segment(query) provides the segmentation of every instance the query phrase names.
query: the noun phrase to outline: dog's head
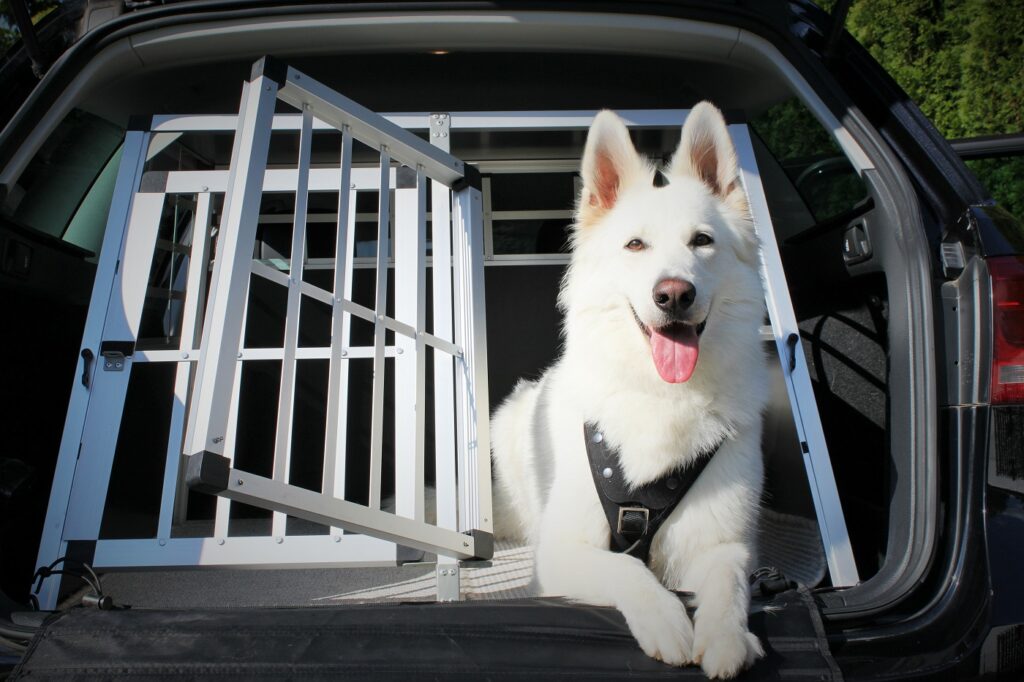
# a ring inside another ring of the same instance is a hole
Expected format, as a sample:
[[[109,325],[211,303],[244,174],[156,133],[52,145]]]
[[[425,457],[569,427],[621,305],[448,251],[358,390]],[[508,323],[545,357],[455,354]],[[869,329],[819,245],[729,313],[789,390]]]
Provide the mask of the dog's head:
[[[581,309],[591,324],[632,324],[630,349],[646,343],[659,377],[668,383],[686,382],[694,372],[702,339],[715,328],[725,332],[725,319],[737,312],[733,304],[740,299],[747,304],[761,296],[757,270],[757,244],[744,193],[738,178],[736,154],[720,111],[705,101],[692,109],[684,124],[680,144],[663,176],[666,182],[655,187],[656,167],[638,154],[621,119],[609,110],[598,114],[588,134],[581,170],[583,183],[573,234],[573,261],[561,301],[569,314]]]

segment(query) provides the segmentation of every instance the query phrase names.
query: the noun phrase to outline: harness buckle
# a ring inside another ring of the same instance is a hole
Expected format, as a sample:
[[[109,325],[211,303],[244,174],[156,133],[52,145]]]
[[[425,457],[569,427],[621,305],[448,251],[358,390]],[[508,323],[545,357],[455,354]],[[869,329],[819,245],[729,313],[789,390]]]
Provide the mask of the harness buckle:
[[[620,506],[618,512],[618,520],[616,533],[624,535],[645,535],[648,529],[650,511],[647,507],[637,506],[628,507]]]

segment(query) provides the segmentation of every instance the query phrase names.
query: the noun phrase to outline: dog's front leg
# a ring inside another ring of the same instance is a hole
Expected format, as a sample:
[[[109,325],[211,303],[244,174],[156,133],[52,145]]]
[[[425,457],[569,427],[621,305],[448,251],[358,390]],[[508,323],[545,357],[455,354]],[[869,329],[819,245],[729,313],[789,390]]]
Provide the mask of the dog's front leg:
[[[749,598],[748,567],[750,557],[748,547],[741,543],[724,543],[704,549],[694,557],[686,573],[685,584],[694,588],[696,609],[695,617],[694,660],[700,663],[706,674],[712,678],[732,678],[763,655],[763,649],[757,637],[748,631]]]
[[[543,533],[536,552],[536,565],[540,584],[545,594],[558,595],[597,606],[614,606],[623,614],[630,629],[645,654],[672,665],[683,665],[692,661],[693,627],[681,600],[662,585],[641,561],[631,556],[613,553],[559,533]]]

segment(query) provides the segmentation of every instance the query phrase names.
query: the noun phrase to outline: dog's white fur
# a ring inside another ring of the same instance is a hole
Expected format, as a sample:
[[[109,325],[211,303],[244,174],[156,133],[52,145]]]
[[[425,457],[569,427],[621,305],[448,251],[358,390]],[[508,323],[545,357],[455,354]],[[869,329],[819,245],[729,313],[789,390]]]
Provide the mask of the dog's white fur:
[[[522,382],[494,415],[492,429],[497,533],[532,543],[536,549],[536,573],[543,593],[619,608],[644,652],[674,666],[698,661],[710,678],[731,678],[763,654],[760,642],[747,628],[749,601],[748,575],[752,569],[757,511],[762,488],[761,413],[767,397],[767,369],[758,331],[764,312],[756,238],[738,179],[735,152],[719,110],[702,102],[689,114],[664,187],[653,187],[654,167],[637,153],[622,122],[613,112],[600,112],[589,131],[581,172],[583,183],[572,240],[573,253],[558,302],[564,313],[564,354],[537,382]],[[724,438],[724,444],[654,538],[648,567],[635,557],[609,552],[609,527],[594,486],[583,441],[583,423],[597,422],[611,445],[618,448],[627,482],[639,486],[689,462],[700,451]],[[685,280],[695,285],[694,321],[707,316],[694,375],[684,383],[665,383],[655,368],[648,340],[629,307],[648,328],[665,325],[664,314],[652,300],[652,288],[665,277]],[[693,591],[696,611],[692,625],[681,599],[668,590]],[[691,240],[698,231],[712,236],[712,245],[695,246]],[[641,251],[624,248],[634,238],[645,243]]]

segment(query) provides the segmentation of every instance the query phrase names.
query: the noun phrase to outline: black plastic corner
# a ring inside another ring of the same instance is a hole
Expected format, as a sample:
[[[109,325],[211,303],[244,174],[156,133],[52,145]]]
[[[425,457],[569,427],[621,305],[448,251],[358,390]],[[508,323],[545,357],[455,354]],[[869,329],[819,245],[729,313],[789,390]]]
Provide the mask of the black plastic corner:
[[[396,561],[398,565],[403,565],[409,563],[413,563],[422,562],[425,557],[425,551],[398,544],[397,551]]]
[[[133,115],[129,117],[126,131],[145,132],[152,130],[152,117],[147,115]]]
[[[489,560],[493,558],[494,554],[494,536],[490,533],[478,529],[474,529],[465,533],[474,539],[474,560]]]
[[[416,187],[417,179],[417,173],[414,169],[407,166],[400,166],[396,171],[396,189],[408,189]]]
[[[94,561],[96,546],[96,540],[68,540],[65,552],[65,561],[69,561],[83,563],[91,566]]]
[[[190,489],[208,494],[215,495],[227,489],[230,475],[230,460],[226,457],[208,451],[205,451],[189,456],[186,468],[186,484]]]
[[[468,164],[464,164],[464,173],[463,178],[453,183],[451,189],[454,191],[460,191],[468,186],[478,190],[482,190],[482,178],[480,172],[475,166]]]
[[[161,194],[166,193],[166,189],[168,181],[168,171],[148,171],[143,174],[140,184],[139,192],[144,193],[157,193]]]
[[[275,82],[279,88],[283,87],[287,79],[287,73],[288,65],[283,61],[270,55],[266,55],[254,63],[251,74],[251,81],[263,76]]]

